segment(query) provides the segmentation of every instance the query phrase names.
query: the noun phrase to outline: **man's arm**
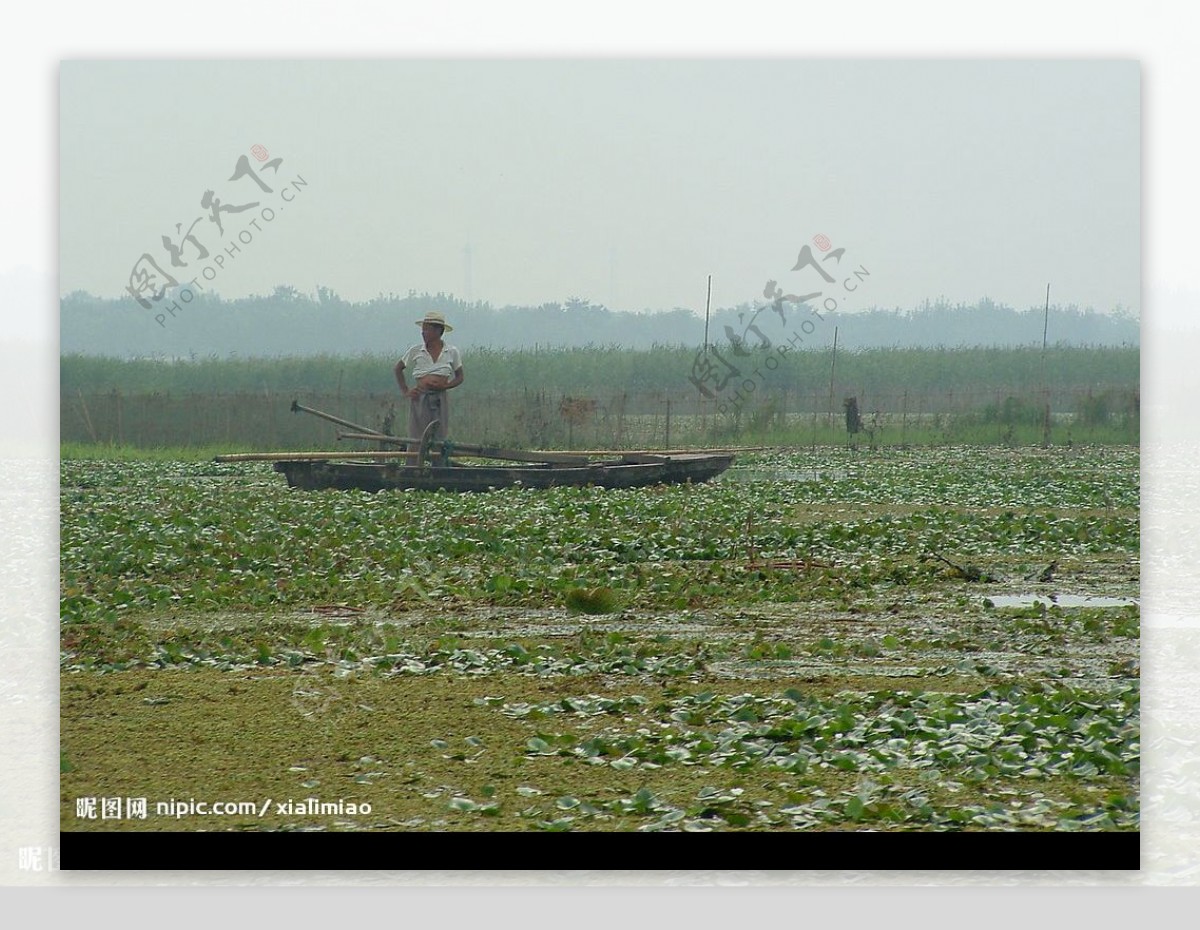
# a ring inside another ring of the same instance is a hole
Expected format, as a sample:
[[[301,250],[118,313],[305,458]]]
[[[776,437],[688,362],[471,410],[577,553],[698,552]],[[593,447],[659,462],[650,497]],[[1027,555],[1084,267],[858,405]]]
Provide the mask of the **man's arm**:
[[[400,359],[396,364],[394,368],[394,372],[396,380],[403,395],[410,398],[415,396],[415,391],[408,387],[404,375],[404,360]]]
[[[461,353],[456,349],[454,358],[452,362],[454,366],[454,377],[446,385],[447,390],[458,386],[462,384],[464,380],[464,372],[461,359]]]

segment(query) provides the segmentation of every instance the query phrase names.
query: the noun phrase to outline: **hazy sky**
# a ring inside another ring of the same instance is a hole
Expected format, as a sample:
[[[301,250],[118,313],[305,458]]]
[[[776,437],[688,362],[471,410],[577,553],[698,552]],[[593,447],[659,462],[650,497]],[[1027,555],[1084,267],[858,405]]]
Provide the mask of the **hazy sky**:
[[[311,294],[321,284],[354,301],[390,292],[447,292],[504,306],[582,297],[618,309],[703,309],[709,273],[716,307],[759,298],[768,278],[790,293],[811,293],[824,287],[812,268],[793,271],[800,248],[822,233],[844,254],[812,250],[839,279],[851,269],[866,268],[871,276],[840,308],[915,306],[927,298],[972,303],[983,297],[1019,308],[1040,305],[1049,282],[1053,303],[1140,310],[1140,67],[1135,60],[563,60],[64,62],[60,74],[60,290],[120,296],[143,253],[179,280],[192,278],[230,298],[289,284]],[[219,212],[223,237],[201,201],[209,190],[223,208],[260,204],[241,213]],[[230,180],[241,156],[272,191],[267,194],[248,176]],[[180,244],[183,267],[172,268],[163,235]]]

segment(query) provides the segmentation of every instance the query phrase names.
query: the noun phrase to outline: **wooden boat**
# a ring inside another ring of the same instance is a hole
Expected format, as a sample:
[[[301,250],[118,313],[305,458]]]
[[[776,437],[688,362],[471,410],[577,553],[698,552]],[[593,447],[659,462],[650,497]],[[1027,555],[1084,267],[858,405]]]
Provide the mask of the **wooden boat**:
[[[645,487],[654,485],[704,482],[724,472],[735,458],[727,453],[628,454],[613,461],[597,461],[584,464],[529,463],[514,465],[439,464],[411,465],[401,460],[369,461],[370,453],[358,460],[309,458],[275,461],[274,468],[285,475],[289,486],[306,490],[331,489],[356,489],[368,491],[399,490],[487,491],[501,488],[518,487],[540,489],[573,486],[591,486],[616,489]]]
[[[386,490],[485,491],[510,487],[536,488],[593,486],[613,489],[705,482],[727,470],[735,456],[729,451],[696,451],[601,453],[525,451],[432,439],[435,421],[421,438],[392,437],[293,401],[291,411],[310,413],[352,430],[338,433],[338,438],[379,444],[380,451],[348,452],[252,453],[217,456],[217,462],[258,461],[274,463],[275,470],[284,474],[290,487],[307,490],[354,489],[376,492]],[[490,461],[485,464],[465,464],[457,459],[463,456]],[[386,446],[403,446],[406,451],[383,451]],[[499,465],[490,463],[497,460],[517,463]]]

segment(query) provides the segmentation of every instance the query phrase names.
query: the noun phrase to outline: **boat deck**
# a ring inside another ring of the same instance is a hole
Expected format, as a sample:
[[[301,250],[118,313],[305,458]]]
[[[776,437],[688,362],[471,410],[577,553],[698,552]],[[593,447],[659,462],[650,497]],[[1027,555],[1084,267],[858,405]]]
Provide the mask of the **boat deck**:
[[[375,492],[385,490],[424,490],[485,491],[510,487],[544,488],[570,486],[593,486],[618,489],[643,487],[664,484],[697,483],[707,481],[725,471],[733,461],[732,453],[699,453],[643,454],[622,455],[619,459],[578,464],[534,463],[517,465],[453,464],[412,465],[400,460],[371,461],[371,453],[362,454],[361,460],[306,458],[276,461],[273,468],[286,476],[289,486],[306,490],[335,489],[355,489]]]

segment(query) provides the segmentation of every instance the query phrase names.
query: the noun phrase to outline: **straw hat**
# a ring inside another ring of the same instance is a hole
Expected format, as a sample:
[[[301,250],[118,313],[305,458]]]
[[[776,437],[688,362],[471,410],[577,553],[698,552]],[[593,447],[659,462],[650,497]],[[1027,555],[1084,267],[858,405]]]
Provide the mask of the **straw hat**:
[[[423,319],[415,321],[416,325],[420,326],[426,323],[435,324],[442,326],[444,332],[450,332],[454,328],[447,323],[443,314],[436,311],[427,311]]]

